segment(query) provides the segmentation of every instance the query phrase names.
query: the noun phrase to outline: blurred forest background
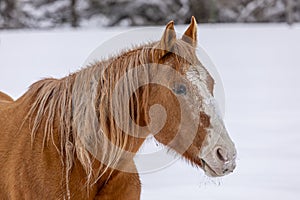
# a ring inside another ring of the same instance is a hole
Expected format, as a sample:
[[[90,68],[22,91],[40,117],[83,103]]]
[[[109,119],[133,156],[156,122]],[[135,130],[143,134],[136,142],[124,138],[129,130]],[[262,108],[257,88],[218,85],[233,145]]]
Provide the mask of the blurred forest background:
[[[189,23],[191,15],[194,15],[200,23],[237,23],[282,22],[290,24],[300,21],[300,0],[0,0],[0,29],[19,29],[23,28],[38,29],[45,29],[59,27],[81,27],[114,26],[118,25],[123,26],[156,25],[166,24],[169,20],[173,20],[178,24],[182,24]]]

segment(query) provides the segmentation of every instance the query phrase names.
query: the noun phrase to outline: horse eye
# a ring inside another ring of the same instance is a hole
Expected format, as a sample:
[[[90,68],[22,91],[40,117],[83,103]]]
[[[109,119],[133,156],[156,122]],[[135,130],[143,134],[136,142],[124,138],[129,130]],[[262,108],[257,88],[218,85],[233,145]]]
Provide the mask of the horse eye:
[[[180,85],[176,85],[173,90],[176,94],[181,95],[185,95],[186,93],[186,86],[182,84],[178,84]]]

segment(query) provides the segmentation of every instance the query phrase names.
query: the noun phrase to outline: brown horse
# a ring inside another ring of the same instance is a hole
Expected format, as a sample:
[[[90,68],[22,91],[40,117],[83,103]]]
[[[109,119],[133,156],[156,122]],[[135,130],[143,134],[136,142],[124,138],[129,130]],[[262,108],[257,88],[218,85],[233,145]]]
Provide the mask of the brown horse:
[[[153,133],[156,140],[173,150],[196,166],[202,168],[209,176],[222,176],[232,172],[235,167],[236,150],[217,111],[213,95],[214,80],[198,59],[195,52],[197,41],[197,24],[193,17],[191,23],[181,39],[176,39],[173,21],[168,24],[160,41],[148,44],[129,50],[107,60],[95,63],[62,79],[45,79],[33,84],[25,94],[15,101],[5,94],[0,93],[0,167],[1,171],[0,188],[1,199],[93,199],[135,200],[140,198],[141,185],[133,158],[148,135]]]

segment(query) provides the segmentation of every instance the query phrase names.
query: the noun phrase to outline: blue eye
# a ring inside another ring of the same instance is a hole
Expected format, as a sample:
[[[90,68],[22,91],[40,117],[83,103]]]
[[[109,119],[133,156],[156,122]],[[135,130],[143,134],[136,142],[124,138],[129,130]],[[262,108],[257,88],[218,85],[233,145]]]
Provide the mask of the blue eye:
[[[174,93],[178,94],[179,95],[185,95],[187,91],[186,90],[186,86],[182,84],[180,84],[176,85],[173,89]]]

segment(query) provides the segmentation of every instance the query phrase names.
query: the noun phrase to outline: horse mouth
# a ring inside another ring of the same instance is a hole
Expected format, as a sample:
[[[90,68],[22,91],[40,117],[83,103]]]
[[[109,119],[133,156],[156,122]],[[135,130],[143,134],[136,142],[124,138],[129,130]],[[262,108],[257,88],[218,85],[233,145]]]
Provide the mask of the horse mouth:
[[[219,177],[223,175],[219,175],[209,164],[206,164],[208,163],[204,161],[206,160],[201,159],[202,170],[203,169],[205,173],[205,174],[211,177]]]

